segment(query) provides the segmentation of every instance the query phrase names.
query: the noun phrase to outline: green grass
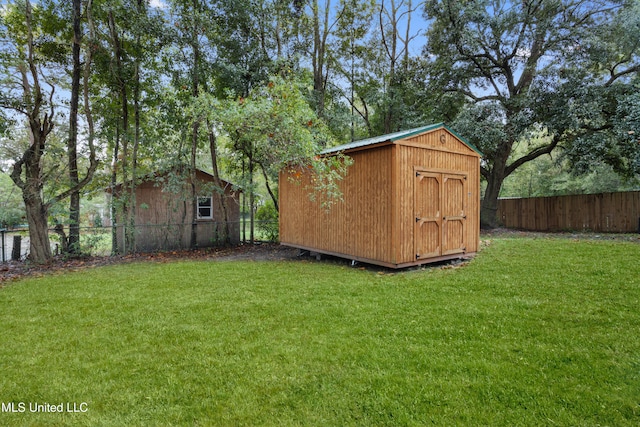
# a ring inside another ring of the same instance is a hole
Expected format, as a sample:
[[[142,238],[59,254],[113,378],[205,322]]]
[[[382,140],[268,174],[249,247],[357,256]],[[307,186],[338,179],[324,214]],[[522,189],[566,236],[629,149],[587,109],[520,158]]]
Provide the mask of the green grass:
[[[544,239],[497,239],[466,267],[449,269],[426,269],[387,274],[318,262],[186,262],[121,265],[20,281],[0,289],[0,402],[27,403],[26,413],[0,413],[0,425],[95,425],[348,426],[458,425],[525,426],[640,425],[640,244]],[[28,413],[30,403],[88,403],[86,413]]]

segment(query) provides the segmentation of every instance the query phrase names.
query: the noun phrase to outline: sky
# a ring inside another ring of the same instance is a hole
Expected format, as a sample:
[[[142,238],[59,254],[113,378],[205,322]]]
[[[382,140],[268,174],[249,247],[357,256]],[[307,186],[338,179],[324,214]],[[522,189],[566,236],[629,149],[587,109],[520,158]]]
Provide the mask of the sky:
[[[150,0],[150,5],[151,7],[163,9],[167,7],[167,5],[161,0]]]
[[[423,47],[426,43],[426,39],[425,35],[428,25],[422,15],[422,8],[414,6],[416,9],[412,15],[411,25],[412,29],[411,31],[412,35],[417,35],[413,40],[410,46],[410,55],[415,56],[420,55]],[[165,0],[150,0],[149,5],[153,8],[164,9],[168,7],[168,5]],[[400,28],[402,29],[406,22],[406,18],[400,20]],[[330,0],[332,7],[336,0]],[[400,2],[395,5],[397,6],[404,2]],[[376,21],[377,19],[377,13],[376,15]]]

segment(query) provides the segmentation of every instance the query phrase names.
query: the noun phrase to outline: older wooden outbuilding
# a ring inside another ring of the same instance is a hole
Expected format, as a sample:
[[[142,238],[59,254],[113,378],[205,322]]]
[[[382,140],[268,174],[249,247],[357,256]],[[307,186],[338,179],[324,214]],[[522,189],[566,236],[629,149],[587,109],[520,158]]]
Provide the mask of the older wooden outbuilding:
[[[191,200],[191,184],[188,177],[180,178],[181,174],[158,174],[143,180],[136,186],[135,245],[137,251],[149,251],[193,248],[193,237],[196,247],[202,248],[223,245],[227,239],[230,244],[238,244],[240,240],[239,190],[227,181],[221,180],[222,188],[217,188],[215,178],[210,174],[197,169],[195,186],[198,194],[197,209],[194,222],[193,208]],[[117,237],[118,247],[123,249],[125,238],[122,218],[117,217]],[[220,194],[225,198],[224,207],[220,202]],[[116,190],[117,195],[122,189],[119,185]]]
[[[359,141],[325,150],[321,154],[327,157],[342,152],[354,159],[344,180],[340,184],[344,199],[326,210],[310,197],[309,183],[312,178],[310,171],[283,169],[279,176],[280,238],[282,244],[302,249],[393,268],[399,268],[450,259],[467,257],[478,251],[480,223],[480,152],[443,124],[432,125]]]

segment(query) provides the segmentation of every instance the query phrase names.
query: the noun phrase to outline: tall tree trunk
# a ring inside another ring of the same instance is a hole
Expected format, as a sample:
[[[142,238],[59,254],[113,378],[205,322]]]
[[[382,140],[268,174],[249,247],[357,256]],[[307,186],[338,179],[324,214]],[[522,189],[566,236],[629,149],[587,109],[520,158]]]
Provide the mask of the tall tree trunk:
[[[52,258],[47,228],[48,208],[42,198],[43,181],[42,176],[42,157],[45,150],[47,137],[53,128],[52,120],[54,113],[53,104],[50,104],[50,111],[42,116],[41,111],[44,100],[39,80],[38,65],[35,59],[31,3],[27,0],[25,4],[25,18],[27,42],[27,63],[18,68],[22,78],[22,87],[25,100],[31,101],[24,113],[27,117],[29,125],[29,146],[20,159],[15,162],[12,168],[11,177],[15,184],[21,189],[25,206],[30,238],[30,259],[37,263],[43,263]]]
[[[131,241],[134,232],[128,224],[129,203],[127,190],[128,182],[128,136],[129,132],[128,101],[128,96],[126,82],[124,76],[125,71],[122,62],[124,56],[115,21],[113,11],[109,11],[108,18],[112,45],[114,50],[114,57],[116,65],[116,78],[120,100],[122,115],[121,121],[122,125],[121,133],[122,145],[122,156],[121,164],[123,188],[119,195],[121,198],[121,203],[122,221],[124,229],[124,252],[128,253],[132,251]],[[117,168],[117,161],[121,159],[116,156],[114,172]],[[116,145],[119,145],[117,140]]]
[[[487,178],[487,185],[484,197],[481,206],[481,224],[482,228],[488,229],[497,228],[500,224],[497,215],[499,194],[505,177],[504,174],[504,169],[497,169],[494,167]]]
[[[242,243],[246,242],[246,218],[245,216],[247,212],[247,188],[245,188],[241,195],[242,197],[242,206],[241,213],[242,221],[241,219],[242,229]],[[242,178],[243,186],[246,182],[246,165],[244,157],[242,160]]]
[[[93,48],[90,44],[86,49],[83,73],[83,91],[84,111],[87,124],[87,143],[90,149],[90,159],[91,165],[95,164],[95,166],[91,172],[92,177],[98,164],[96,157],[94,144],[95,134],[95,130],[90,101],[89,90],[91,67],[93,56]],[[92,0],[88,0],[86,6],[86,13],[89,30],[89,38],[92,42],[95,37],[95,28],[92,16]]]
[[[386,104],[384,108],[383,125],[383,134],[391,133],[394,126],[395,116],[394,118],[395,86],[395,70],[398,57],[397,51],[398,25],[397,17],[398,9],[396,8],[395,1],[391,0],[391,13],[385,12],[389,18],[391,27],[391,33],[388,38],[385,32],[385,21],[384,23],[385,7],[384,2],[381,2],[379,17],[379,22],[383,46],[389,61],[389,72],[386,79],[385,90]]]
[[[111,232],[112,236],[112,254],[114,255],[119,254],[122,249],[118,243],[118,230],[119,222],[118,224],[119,212],[117,200],[120,196],[116,193],[118,171],[117,167],[120,142],[120,126],[116,125],[116,134],[113,154],[111,176],[110,186],[111,194],[111,212],[112,228]]]
[[[134,103],[134,140],[132,154],[132,177],[129,192],[130,205],[129,210],[128,224],[131,229],[135,231],[136,223],[137,199],[136,201],[137,179],[138,152],[140,141],[140,60],[139,55],[136,55],[134,67],[134,87],[133,91]],[[136,251],[136,235],[133,231],[130,235],[130,250]],[[142,0],[138,0],[137,7],[140,14],[144,12]],[[136,33],[136,45],[140,47],[140,33]]]
[[[217,143],[215,133],[210,123],[208,126],[208,131],[211,159],[215,185],[217,186],[217,190],[215,193],[217,196],[219,206],[221,206],[223,214],[222,239],[223,243],[227,245],[231,243],[230,236],[231,238],[227,199],[224,185],[220,177],[217,158]]]
[[[193,124],[192,133],[192,139],[189,171],[191,194],[191,204],[192,210],[190,242],[190,249],[197,249],[197,228],[198,206],[198,198],[196,181],[197,177],[196,170],[196,162],[197,144],[199,129],[199,124],[197,121]]]
[[[403,71],[406,73],[408,71],[409,63],[409,46],[411,39],[410,31],[411,25],[411,18],[413,10],[412,7],[412,1],[408,0],[407,9],[408,10],[407,15],[407,22],[405,32],[405,37],[403,41],[404,57],[402,63],[403,67]]]
[[[81,24],[81,0],[73,0],[73,33],[72,58],[73,63],[70,108],[69,123],[69,136],[67,146],[70,187],[78,187],[79,181],[77,155],[78,115],[80,84],[82,65],[80,61],[80,51],[82,35]],[[69,234],[67,240],[66,248],[69,254],[76,255],[80,254],[80,190],[76,189],[70,193],[69,216]]]
[[[255,197],[253,185],[254,183],[254,170],[253,151],[253,147],[251,147],[250,154],[248,158],[249,187],[249,200],[250,222],[250,243],[254,244],[255,218],[255,208],[254,210],[255,202]]]
[[[269,183],[269,178],[266,170],[263,164],[259,162],[259,165],[261,169],[265,183],[266,188],[271,198],[275,208],[279,213],[279,207],[278,200]]]
[[[198,206],[198,198],[196,182],[196,159],[198,140],[199,128],[200,126],[199,119],[194,117],[194,122],[192,128],[192,134],[190,164],[190,177],[191,195],[192,219],[190,243],[190,247],[193,249],[197,248],[197,228]],[[192,82],[192,95],[194,99],[198,97],[199,89],[199,71],[200,53],[198,37],[198,28],[196,16],[199,9],[199,4],[198,0],[192,0],[194,18],[192,32],[191,46],[193,55]]]
[[[313,27],[314,31],[312,63],[313,70],[314,92],[316,103],[316,112],[319,117],[324,117],[326,90],[325,65],[326,67],[326,46],[329,33],[329,19],[330,1],[325,1],[323,21],[320,20],[319,0],[314,0],[312,4],[313,18]]]

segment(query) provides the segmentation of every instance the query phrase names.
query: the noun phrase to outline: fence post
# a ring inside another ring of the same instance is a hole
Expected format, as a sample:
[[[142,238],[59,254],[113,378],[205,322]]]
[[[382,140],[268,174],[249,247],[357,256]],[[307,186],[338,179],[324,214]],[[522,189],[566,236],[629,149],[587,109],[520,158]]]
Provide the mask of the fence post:
[[[21,252],[21,236],[16,234],[13,238],[13,245],[11,259],[14,261],[18,261],[20,260]]]
[[[2,260],[3,264],[6,260],[5,245],[5,237],[6,229],[2,228],[4,229],[0,229],[2,250]]]

